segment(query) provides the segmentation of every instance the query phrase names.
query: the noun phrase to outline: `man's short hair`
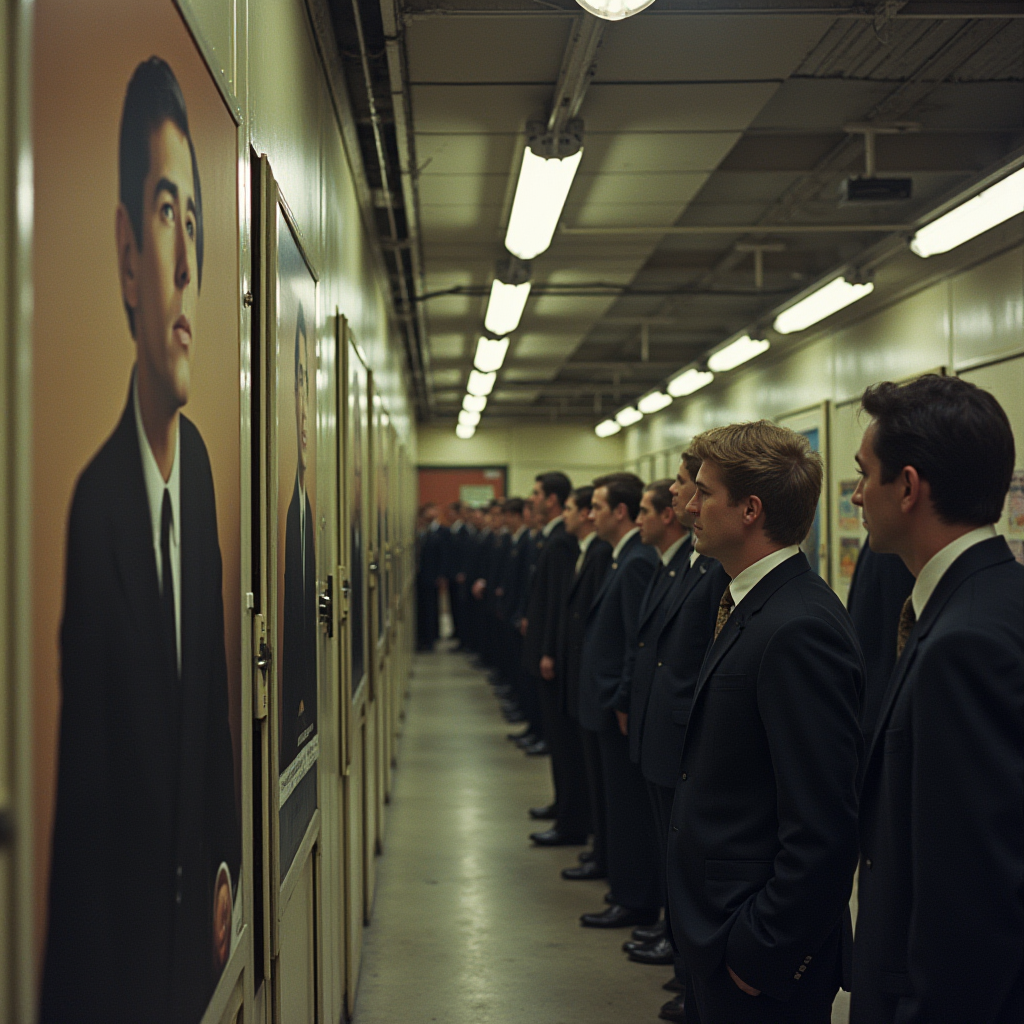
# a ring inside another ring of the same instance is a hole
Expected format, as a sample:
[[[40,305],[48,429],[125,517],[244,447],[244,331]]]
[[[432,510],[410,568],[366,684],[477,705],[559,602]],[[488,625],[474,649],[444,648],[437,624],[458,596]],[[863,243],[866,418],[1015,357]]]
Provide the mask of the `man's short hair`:
[[[295,339],[294,350],[294,378],[296,390],[299,388],[298,373],[299,375],[299,340],[301,335],[303,347],[307,357],[307,376],[308,374],[308,339],[303,306],[300,301],[297,308]],[[304,383],[306,392],[308,396],[308,379]]]
[[[573,490],[572,495],[578,510],[589,510],[592,506],[592,500],[594,491],[594,487],[590,485],[584,485]]]
[[[607,489],[608,501],[611,508],[615,509],[621,504],[625,504],[630,520],[635,520],[639,512],[640,503],[644,489],[644,483],[638,476],[629,472],[615,472],[594,478],[593,485],[595,490],[602,487]]]
[[[689,448],[681,453],[680,460],[691,480],[695,481],[702,462]]]
[[[644,488],[643,494],[651,494],[651,503],[658,515],[671,506],[672,498],[670,488],[675,481],[668,479],[661,479],[648,483]]]
[[[903,385],[885,381],[867,388],[860,404],[875,422],[874,450],[880,461],[883,484],[893,481],[906,466],[913,466],[921,478],[928,481],[936,514],[947,524],[983,526],[999,520],[1015,466],[1015,447],[1012,429],[1005,411],[990,393],[961,378],[927,374]]]
[[[802,543],[810,531],[822,488],[823,464],[820,455],[812,451],[806,436],[766,420],[728,425],[709,430],[694,438],[688,450],[703,463],[710,462],[718,467],[732,502],[737,503],[754,494],[760,499],[764,514],[764,531],[772,542],[786,546]]]
[[[118,159],[119,167],[119,198],[125,207],[138,250],[143,247],[144,183],[150,168],[150,147],[152,135],[167,121],[173,123],[187,139],[191,157],[196,215],[197,287],[201,288],[204,247],[203,212],[200,179],[195,149],[189,128],[186,105],[179,85],[169,65],[160,58],[153,56],[136,67],[126,91],[121,118]],[[135,329],[133,310],[126,306],[131,332],[134,338]]]
[[[524,501],[520,498],[510,498],[505,500],[503,508],[506,513],[510,514],[519,515],[523,515]]]
[[[567,475],[557,470],[536,475],[535,480],[540,483],[545,498],[553,494],[558,498],[560,507],[564,505],[572,489],[571,481]]]

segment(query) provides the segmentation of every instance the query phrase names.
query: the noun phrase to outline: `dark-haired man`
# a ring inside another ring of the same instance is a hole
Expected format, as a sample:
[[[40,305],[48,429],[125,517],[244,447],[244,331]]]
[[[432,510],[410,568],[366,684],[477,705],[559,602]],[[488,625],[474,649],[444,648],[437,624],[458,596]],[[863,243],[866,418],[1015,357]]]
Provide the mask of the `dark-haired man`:
[[[1000,518],[1015,463],[1014,439],[1007,416],[992,395],[961,379],[929,375],[905,385],[882,383],[866,390],[861,405],[873,417],[856,457],[862,477],[852,500],[862,508],[872,550],[898,554],[916,579],[899,621],[898,659],[881,707],[862,786],[859,903],[851,1019],[858,1024],[960,1024],[1007,1024],[1024,1020],[1024,572],[992,525]]]
[[[643,776],[629,757],[629,745],[616,709],[631,676],[641,604],[658,560],[652,548],[642,544],[636,524],[644,483],[632,473],[614,473],[596,478],[590,511],[597,535],[613,547],[611,565],[588,613],[580,677],[579,724],[593,734],[599,747],[606,819],[608,872],[612,901],[605,911],[581,915],[582,926],[608,928],[652,924],[658,918],[662,900],[658,877],[654,825]]]
[[[439,610],[438,591],[441,575],[441,558],[443,543],[437,505],[431,502],[424,506],[423,513],[426,521],[418,539],[417,596],[417,650],[421,652],[433,651],[434,645],[439,636]]]
[[[201,190],[184,100],[170,67],[155,56],[137,67],[126,91],[120,134],[120,197],[115,226],[121,293],[137,355],[126,406],[117,427],[78,479],[69,516],[64,611],[60,637],[62,706],[48,929],[40,1012],[42,1022],[106,1021],[195,1022],[202,1016],[230,949],[233,889],[239,875],[240,841],[234,795],[234,766],[229,726],[222,576],[212,471],[205,445],[196,427],[180,412],[189,399],[203,249]]]
[[[689,971],[693,997],[701,1024],[826,1024],[841,980],[844,941],[850,926],[848,905],[857,855],[857,785],[862,741],[858,718],[865,669],[851,622],[836,595],[811,569],[799,546],[811,528],[822,484],[822,462],[803,436],[764,420],[712,429],[694,438],[689,450],[701,462],[691,503],[697,552],[718,559],[731,581],[720,600],[713,641],[699,673],[683,744],[672,814],[667,865],[671,933]]]

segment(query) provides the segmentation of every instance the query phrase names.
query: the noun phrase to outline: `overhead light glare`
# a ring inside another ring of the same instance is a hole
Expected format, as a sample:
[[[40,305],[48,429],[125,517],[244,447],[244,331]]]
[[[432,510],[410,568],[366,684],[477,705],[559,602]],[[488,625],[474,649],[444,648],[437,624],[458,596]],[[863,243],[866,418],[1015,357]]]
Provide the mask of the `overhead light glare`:
[[[487,404],[487,398],[484,396],[479,396],[468,394],[464,396],[462,407],[463,409],[470,412],[482,413],[485,409]]]
[[[1024,212],[1024,167],[917,231],[910,244],[911,250],[920,257],[928,257],[946,252],[987,231],[1008,219]]]
[[[660,391],[654,391],[642,397],[636,405],[640,413],[648,415],[655,413],[666,407],[672,403],[672,397]]]
[[[620,432],[622,428],[620,424],[613,419],[608,419],[603,421],[595,426],[595,433],[599,438],[603,438],[611,436]]]
[[[692,394],[714,380],[714,373],[694,368],[690,368],[670,380],[667,386],[667,393],[673,397],[680,397]]]
[[[478,341],[474,361],[475,368],[482,373],[492,373],[500,369],[504,361],[509,345],[508,337],[496,340],[481,336]]]
[[[496,336],[504,336],[515,330],[519,325],[531,288],[530,281],[519,284],[507,284],[496,279],[492,283],[484,324],[487,331]]]
[[[643,417],[643,413],[634,407],[628,406],[615,414],[615,419],[621,427],[628,427],[640,421]]]
[[[538,156],[526,147],[514,198],[505,243],[507,250],[524,261],[531,259],[548,249],[582,156],[582,147],[572,156],[547,158]]]
[[[802,331],[868,295],[874,290],[873,282],[857,284],[848,282],[844,277],[838,277],[778,315],[774,322],[774,329],[782,335]]]
[[[489,395],[493,389],[496,378],[496,372],[483,373],[477,370],[472,370],[469,375],[467,386],[467,391],[470,395],[483,397]]]
[[[458,423],[462,425],[475,427],[479,424],[481,417],[481,413],[462,410],[458,415]]]
[[[460,423],[456,426],[455,433],[461,439],[467,440],[473,437],[475,433],[475,426]]]
[[[588,12],[602,19],[612,21],[622,20],[643,10],[652,4],[655,0],[577,0],[580,6]]]
[[[711,355],[708,359],[708,365],[711,370],[717,372],[726,372],[767,351],[770,347],[770,343],[766,340],[753,340],[748,335],[744,335],[723,349]]]

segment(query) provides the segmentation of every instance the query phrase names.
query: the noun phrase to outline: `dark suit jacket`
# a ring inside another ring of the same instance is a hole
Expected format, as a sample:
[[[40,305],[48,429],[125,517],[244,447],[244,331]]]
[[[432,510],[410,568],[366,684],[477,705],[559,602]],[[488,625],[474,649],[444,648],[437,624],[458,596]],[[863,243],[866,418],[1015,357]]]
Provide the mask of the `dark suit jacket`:
[[[164,666],[156,554],[131,397],[117,427],[78,479],[69,516],[64,612],[60,637],[62,700],[48,934],[41,998],[41,1021],[193,1022],[201,1017],[217,980],[212,969],[212,895],[219,863],[226,862],[238,883],[240,840],[234,793],[234,765],[229,727],[221,563],[211,468],[204,444],[193,423],[180,416],[181,669],[177,687]]]
[[[499,600],[499,614],[514,626],[521,615],[519,612],[522,596],[526,588],[529,566],[530,530],[524,530],[517,541],[510,538],[507,557],[502,574],[501,583],[504,594]]]
[[[318,627],[314,535],[314,523],[308,494],[304,494],[305,550],[301,546],[299,512],[300,494],[296,481],[286,519],[285,557],[284,568],[283,637],[281,657],[281,679],[282,703],[280,768],[283,772],[296,756],[299,749],[315,735],[317,720],[317,631]]]
[[[671,823],[668,859],[669,901],[673,935],[691,969],[706,975],[725,962],[747,983],[777,999],[788,999],[804,977],[819,971],[839,973],[839,963],[814,962],[819,950],[845,926],[857,855],[857,784],[862,742],[858,718],[865,669],[851,622],[835,593],[811,570],[803,553],[797,553],[770,572],[740,602],[709,652],[700,673],[684,743]]]
[[[633,760],[639,763],[645,778],[661,787],[674,788],[678,780],[684,736],[701,667],[712,638],[720,599],[729,579],[719,562],[700,555],[678,580],[666,597],[660,622],[649,621],[641,633],[635,666],[629,722],[630,752]]]
[[[561,618],[561,632],[556,663],[561,666],[559,677],[561,704],[563,710],[573,718],[578,720],[579,710],[579,679],[587,617],[595,596],[603,581],[611,561],[612,546],[595,536],[588,546],[579,574],[575,574],[566,595],[565,604]]]
[[[1024,566],[1015,563],[1004,539],[999,536],[971,547],[958,558],[937,584],[898,662],[881,711],[862,790],[860,899],[855,950],[852,1020],[866,1023],[894,1019],[911,1024],[994,1024],[1024,1019],[1024,600]]]
[[[641,602],[658,560],[657,552],[642,543],[638,532],[626,543],[617,560],[613,560],[588,614],[580,675],[579,721],[583,727],[595,733],[615,722],[613,712],[618,705],[621,691],[628,686],[632,671]]]
[[[528,625],[523,651],[524,665],[530,674],[538,677],[540,659],[545,656],[557,658],[561,616],[566,592],[571,584],[579,546],[575,538],[565,530],[564,523],[559,522],[554,527],[541,545],[530,589],[530,595],[526,614]]]

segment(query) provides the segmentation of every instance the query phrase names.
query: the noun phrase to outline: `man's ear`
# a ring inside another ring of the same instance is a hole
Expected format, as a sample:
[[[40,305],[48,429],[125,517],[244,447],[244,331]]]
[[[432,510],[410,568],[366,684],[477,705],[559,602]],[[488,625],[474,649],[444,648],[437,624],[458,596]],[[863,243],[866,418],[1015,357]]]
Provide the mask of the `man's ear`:
[[[129,216],[124,204],[120,203],[116,211],[115,230],[118,270],[124,304],[134,312],[138,306],[138,286],[137,282],[138,262],[138,248]]]
[[[750,495],[746,500],[743,515],[743,520],[745,524],[749,525],[754,523],[760,516],[763,510],[763,506],[760,498],[755,495]]]
[[[900,502],[902,512],[908,512],[915,508],[924,497],[930,497],[930,488],[926,481],[922,480],[914,466],[905,466],[900,476],[899,485],[901,493]]]

